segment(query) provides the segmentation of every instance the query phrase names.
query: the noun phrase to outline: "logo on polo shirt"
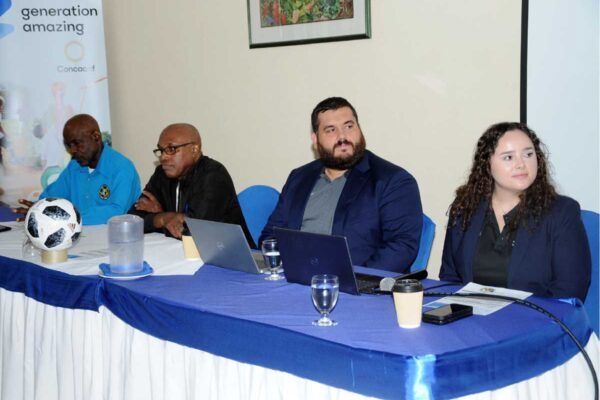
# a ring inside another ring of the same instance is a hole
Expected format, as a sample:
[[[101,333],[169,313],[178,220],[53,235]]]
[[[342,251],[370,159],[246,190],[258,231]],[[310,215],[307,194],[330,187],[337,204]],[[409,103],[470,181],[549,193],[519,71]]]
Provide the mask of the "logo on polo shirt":
[[[105,200],[109,198],[110,196],[110,191],[109,187],[105,184],[103,184],[100,188],[99,193],[99,197],[103,200]]]

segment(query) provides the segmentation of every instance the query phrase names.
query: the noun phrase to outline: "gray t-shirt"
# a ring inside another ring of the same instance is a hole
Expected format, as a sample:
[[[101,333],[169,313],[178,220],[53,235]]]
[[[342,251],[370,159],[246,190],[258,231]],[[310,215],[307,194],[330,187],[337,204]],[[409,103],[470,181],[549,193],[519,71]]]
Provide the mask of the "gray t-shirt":
[[[332,182],[323,171],[314,186],[310,194],[304,213],[301,227],[301,231],[325,234],[331,234],[334,216],[335,211],[342,191],[347,180],[347,172]]]

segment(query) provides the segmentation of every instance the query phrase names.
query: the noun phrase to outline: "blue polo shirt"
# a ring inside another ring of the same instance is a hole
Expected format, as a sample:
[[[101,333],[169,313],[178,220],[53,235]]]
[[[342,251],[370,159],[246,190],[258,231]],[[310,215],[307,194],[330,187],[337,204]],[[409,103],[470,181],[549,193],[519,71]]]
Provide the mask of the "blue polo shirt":
[[[49,185],[40,195],[40,199],[48,197],[59,197],[66,198],[74,204],[81,214],[83,225],[92,225],[105,224],[110,217],[125,214],[139,197],[141,193],[140,179],[135,167],[131,161],[105,144],[96,168],[90,173],[90,168],[80,166],[75,160],[71,160],[59,176],[56,181]]]

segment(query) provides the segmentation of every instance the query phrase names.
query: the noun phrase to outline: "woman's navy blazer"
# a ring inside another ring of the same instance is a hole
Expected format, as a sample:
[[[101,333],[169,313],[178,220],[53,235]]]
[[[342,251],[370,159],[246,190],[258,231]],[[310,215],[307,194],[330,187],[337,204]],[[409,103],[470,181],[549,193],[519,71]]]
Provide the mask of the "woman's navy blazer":
[[[559,195],[547,213],[536,224],[530,219],[526,227],[522,226],[518,228],[508,269],[508,288],[527,291],[539,296],[561,298],[576,297],[584,301],[590,284],[591,274],[591,259],[587,236],[580,215],[580,206],[574,199]],[[473,281],[473,263],[480,235],[483,228],[488,203],[484,202],[477,208],[467,229],[463,232],[461,220],[454,226],[448,226],[443,251],[440,279],[447,281],[456,281],[467,283]]]

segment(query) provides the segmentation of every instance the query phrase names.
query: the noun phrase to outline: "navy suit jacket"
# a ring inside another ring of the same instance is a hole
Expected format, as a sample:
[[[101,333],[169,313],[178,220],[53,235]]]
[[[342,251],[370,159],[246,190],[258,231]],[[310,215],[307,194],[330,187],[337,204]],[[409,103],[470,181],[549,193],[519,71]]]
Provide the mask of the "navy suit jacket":
[[[508,288],[527,291],[539,296],[564,298],[569,297],[577,297],[583,301],[586,296],[591,277],[591,259],[587,236],[581,220],[579,203],[570,198],[559,196],[548,211],[535,226],[530,219],[528,226],[534,229],[519,226],[508,269]],[[465,283],[473,281],[473,263],[488,206],[487,202],[481,204],[473,216],[467,231],[462,231],[462,224],[460,219],[456,226],[447,228],[443,252],[440,279]]]
[[[422,209],[418,187],[415,179],[405,170],[367,151],[364,157],[349,173],[334,214],[332,234],[347,237],[353,264],[400,272],[407,271],[418,253],[422,224]],[[316,160],[291,172],[283,188],[277,205],[263,231],[259,242],[268,237],[274,237],[273,226],[300,230],[309,196],[323,169],[322,161]]]

